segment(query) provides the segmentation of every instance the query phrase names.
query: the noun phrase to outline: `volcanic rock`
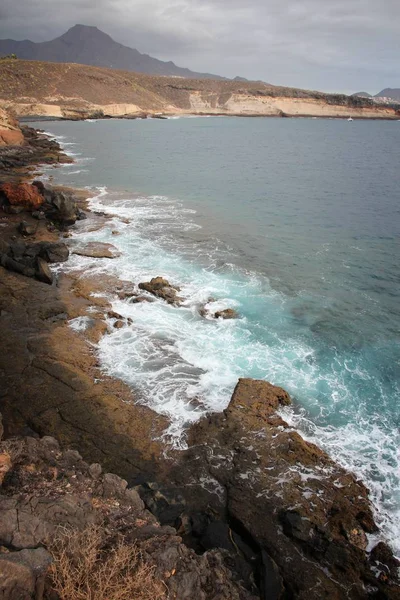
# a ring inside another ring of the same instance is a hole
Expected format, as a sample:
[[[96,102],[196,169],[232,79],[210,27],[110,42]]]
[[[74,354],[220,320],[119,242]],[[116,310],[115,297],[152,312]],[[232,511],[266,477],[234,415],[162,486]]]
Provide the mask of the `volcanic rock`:
[[[73,254],[94,258],[111,258],[109,259],[117,258],[120,254],[116,247],[109,243],[95,242],[88,242],[88,243],[73,250]]]
[[[150,282],[145,282],[139,283],[139,288],[148,292],[155,296],[160,298],[164,300],[170,304],[179,304],[182,300],[177,294],[180,290],[180,288],[176,286],[172,286],[169,281],[160,276],[151,279]]]
[[[43,548],[26,549],[16,552],[0,553],[0,590],[1,598],[5,600],[42,600],[44,596],[45,580],[46,573],[52,561],[51,555]]]
[[[31,226],[25,221],[21,221],[18,226],[18,231],[24,236],[30,236],[36,233],[36,228]]]
[[[0,194],[3,195],[11,206],[20,206],[27,209],[36,210],[44,204],[44,198],[35,185],[27,183],[3,183],[0,187]]]
[[[36,271],[35,275],[38,280],[51,285],[53,282],[53,275],[51,271],[47,262],[38,256],[37,260],[37,264]]]

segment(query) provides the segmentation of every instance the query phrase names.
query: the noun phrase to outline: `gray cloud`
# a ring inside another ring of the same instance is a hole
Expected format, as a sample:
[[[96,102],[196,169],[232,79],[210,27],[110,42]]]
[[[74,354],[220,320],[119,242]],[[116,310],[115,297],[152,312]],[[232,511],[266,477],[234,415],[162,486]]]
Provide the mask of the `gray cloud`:
[[[164,60],[172,60],[178,64],[195,70],[213,72],[232,77],[238,75],[278,84],[332,91],[378,91],[384,87],[400,87],[400,71],[398,60],[400,52],[400,3],[396,0],[377,0],[373,3],[363,0],[98,0],[95,5],[92,0],[3,0],[0,10],[0,38],[31,39],[35,41],[44,41],[57,36],[76,23],[95,25],[120,42]]]

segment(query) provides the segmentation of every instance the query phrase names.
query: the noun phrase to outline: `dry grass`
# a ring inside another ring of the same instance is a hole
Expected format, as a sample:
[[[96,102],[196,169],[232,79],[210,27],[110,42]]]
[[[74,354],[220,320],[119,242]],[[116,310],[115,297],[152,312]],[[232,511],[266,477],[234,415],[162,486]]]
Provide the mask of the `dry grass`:
[[[50,575],[54,589],[62,600],[160,600],[166,598],[166,587],[163,582],[155,578],[153,568],[145,563],[141,554],[137,547],[125,544],[121,538],[111,547],[105,545],[105,537],[102,530],[99,526],[92,526],[83,531],[62,530],[58,536],[48,547],[53,556],[54,562],[51,568]]]

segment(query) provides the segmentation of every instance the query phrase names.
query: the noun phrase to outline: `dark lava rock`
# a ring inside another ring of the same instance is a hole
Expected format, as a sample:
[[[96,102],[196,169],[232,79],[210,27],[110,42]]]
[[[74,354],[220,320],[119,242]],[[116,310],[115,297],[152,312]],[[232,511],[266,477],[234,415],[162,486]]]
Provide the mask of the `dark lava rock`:
[[[18,226],[18,231],[24,236],[29,236],[35,234],[36,230],[37,229],[31,226],[25,221],[21,221]]]
[[[51,271],[47,262],[38,256],[37,261],[37,266],[35,275],[38,280],[51,285],[53,282],[53,275]]]

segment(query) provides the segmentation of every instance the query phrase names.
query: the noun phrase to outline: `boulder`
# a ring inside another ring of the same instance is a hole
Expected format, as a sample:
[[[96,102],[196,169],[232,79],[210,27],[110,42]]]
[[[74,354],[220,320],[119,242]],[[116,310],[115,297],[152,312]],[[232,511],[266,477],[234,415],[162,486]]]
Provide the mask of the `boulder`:
[[[64,192],[52,190],[50,194],[50,202],[46,202],[46,216],[50,219],[58,224],[61,229],[63,229],[74,224],[78,218],[78,210],[76,202],[72,196]]]
[[[180,288],[176,286],[171,285],[169,281],[160,276],[153,278],[148,282],[143,282],[139,284],[139,288],[148,292],[155,296],[164,300],[170,304],[180,304],[182,299],[176,293],[180,291]]]
[[[24,236],[30,236],[36,233],[36,228],[32,226],[31,226],[25,221],[21,221],[18,226],[18,231]]]
[[[63,262],[67,261],[69,257],[69,250],[66,244],[61,242],[40,242],[40,246],[39,255],[45,260],[50,263],[54,263]]]
[[[77,255],[90,257],[93,258],[108,258],[112,259],[120,256],[120,252],[118,251],[116,247],[109,243],[95,242],[88,242],[88,243],[73,250],[73,253]]]
[[[0,597],[4,600],[42,600],[44,596],[45,579],[46,573],[52,561],[51,555],[43,548],[25,549],[20,551],[0,554]]]
[[[30,210],[36,210],[44,204],[44,198],[36,186],[26,183],[3,183],[0,187],[0,192],[6,199],[11,206],[17,205]]]

